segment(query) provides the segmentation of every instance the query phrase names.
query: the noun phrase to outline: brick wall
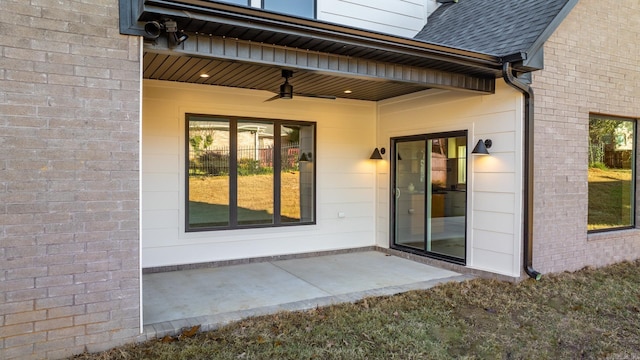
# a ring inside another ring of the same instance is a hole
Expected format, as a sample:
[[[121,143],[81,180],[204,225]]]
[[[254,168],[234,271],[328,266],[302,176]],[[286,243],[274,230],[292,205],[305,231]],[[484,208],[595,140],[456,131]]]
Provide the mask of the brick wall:
[[[0,0],[0,155],[0,359],[60,358],[87,350],[96,351],[134,340],[139,333],[139,256],[138,252],[139,166],[139,40],[134,37],[120,36],[118,26],[118,0]]]
[[[640,1],[581,0],[545,45],[545,70],[534,73],[533,85],[536,93],[535,116],[535,178],[534,267],[541,272],[553,272],[578,269],[588,265],[598,266],[640,257],[640,230],[631,230],[587,235],[587,208],[588,120],[590,112],[640,118],[640,56],[637,49],[640,39]]]

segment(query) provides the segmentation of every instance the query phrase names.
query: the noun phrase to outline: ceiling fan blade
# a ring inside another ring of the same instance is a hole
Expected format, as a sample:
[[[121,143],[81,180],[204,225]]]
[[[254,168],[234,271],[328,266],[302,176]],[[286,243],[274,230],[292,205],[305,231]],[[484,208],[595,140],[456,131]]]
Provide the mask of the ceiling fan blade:
[[[292,99],[294,95],[297,96],[327,99],[335,100],[338,97],[330,95],[322,95],[302,93],[293,93],[293,86],[288,82],[289,78],[293,76],[293,71],[284,69],[282,71],[282,76],[285,81],[280,87],[279,93],[263,102],[267,102],[279,99]]]
[[[338,98],[337,97],[332,95],[320,95],[316,94],[298,93],[294,93],[294,95],[299,96],[317,98],[334,100]]]
[[[280,99],[280,95],[278,94],[276,94],[276,95],[270,98],[263,101],[264,102],[269,102],[275,100]]]

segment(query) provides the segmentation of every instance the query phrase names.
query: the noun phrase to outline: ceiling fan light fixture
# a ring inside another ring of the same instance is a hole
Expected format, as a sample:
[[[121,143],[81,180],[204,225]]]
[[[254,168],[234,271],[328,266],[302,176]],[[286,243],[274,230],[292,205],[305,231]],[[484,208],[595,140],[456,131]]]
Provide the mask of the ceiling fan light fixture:
[[[280,85],[279,92],[274,96],[268,99],[264,100],[264,102],[268,102],[279,99],[292,99],[294,95],[298,96],[318,98],[335,100],[337,96],[329,95],[322,95],[302,93],[294,93],[293,85],[288,82],[289,78],[293,77],[293,71],[291,70],[283,69],[281,72],[282,76],[285,80],[283,84]]]
[[[286,79],[284,84],[281,85],[279,95],[281,99],[292,99],[293,97],[293,86],[288,83],[288,79]]]

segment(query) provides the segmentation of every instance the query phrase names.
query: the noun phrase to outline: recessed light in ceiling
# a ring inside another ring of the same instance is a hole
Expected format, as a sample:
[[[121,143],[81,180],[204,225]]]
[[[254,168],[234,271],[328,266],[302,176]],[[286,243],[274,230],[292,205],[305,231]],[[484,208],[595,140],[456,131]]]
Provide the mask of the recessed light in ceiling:
[[[351,94],[352,92],[352,90],[345,90],[344,93],[347,94]]]
[[[201,78],[208,78],[211,76],[209,75],[204,73],[199,75]]]

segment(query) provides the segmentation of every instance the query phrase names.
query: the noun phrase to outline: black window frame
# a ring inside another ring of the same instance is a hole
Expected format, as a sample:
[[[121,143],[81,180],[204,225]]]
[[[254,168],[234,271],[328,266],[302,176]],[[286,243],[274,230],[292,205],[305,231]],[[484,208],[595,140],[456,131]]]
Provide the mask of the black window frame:
[[[289,13],[286,13],[278,11],[267,9],[265,9],[265,0],[261,0],[260,8],[264,10],[276,13],[283,14],[290,16],[293,16],[303,18],[307,18],[306,16],[302,16]],[[313,13],[311,18],[309,19],[317,19],[317,4],[318,0],[311,0],[313,3]]]
[[[286,227],[294,226],[315,225],[317,220],[317,163],[316,159],[317,137],[317,122],[313,121],[279,119],[216,115],[197,113],[185,113],[185,120],[184,158],[185,194],[185,232],[220,231],[259,228]],[[229,169],[235,169],[229,173],[229,224],[225,226],[212,226],[192,227],[189,221],[190,217],[189,208],[189,146],[189,131],[190,117],[206,117],[214,121],[227,121],[229,125],[229,144],[230,154],[237,153],[237,130],[239,121],[266,122],[274,125],[274,148],[281,149],[280,136],[275,136],[280,130],[282,126],[296,125],[313,127],[313,144],[312,149],[313,159],[311,163],[313,167],[312,212],[312,220],[296,222],[281,222],[281,170],[282,162],[280,151],[273,151],[273,196],[274,206],[273,223],[267,224],[238,224],[237,212],[238,208],[237,194],[238,186],[238,160],[236,156],[231,155],[229,159]]]
[[[639,119],[627,117],[603,114],[599,113],[589,113],[588,119],[590,123],[592,119],[597,118],[624,121],[633,123],[633,144],[631,166],[632,166],[631,181],[631,194],[630,213],[631,224],[629,225],[614,226],[605,228],[591,229],[587,229],[587,234],[603,233],[623,230],[636,229],[638,224],[637,218],[638,212],[638,180],[637,176],[638,160],[640,157],[638,153],[639,149],[638,144],[638,123]],[[589,207],[589,179],[587,182],[587,228],[590,224],[588,219]],[[590,132],[591,125],[588,123],[587,130]],[[591,141],[589,136],[588,146],[591,146]],[[590,163],[586,164],[589,168]]]

